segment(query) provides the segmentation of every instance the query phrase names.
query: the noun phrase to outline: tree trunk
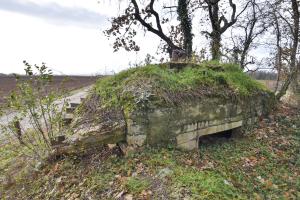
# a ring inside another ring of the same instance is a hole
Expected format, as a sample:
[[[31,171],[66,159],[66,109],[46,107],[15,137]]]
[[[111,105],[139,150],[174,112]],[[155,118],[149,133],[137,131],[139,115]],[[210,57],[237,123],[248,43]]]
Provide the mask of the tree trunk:
[[[220,32],[214,32],[211,34],[212,36],[211,46],[212,60],[218,60],[218,62],[221,58],[221,36]]]
[[[291,51],[290,60],[290,73],[287,79],[284,83],[280,91],[279,92],[276,96],[276,97],[279,101],[281,97],[285,95],[287,90],[289,89],[293,92],[295,92],[293,87],[297,86],[297,81],[299,69],[299,65],[297,65],[297,62],[296,57],[298,48],[299,40],[299,17],[300,17],[298,8],[298,4],[297,0],[291,0],[292,6],[292,11],[293,24],[291,30],[293,38],[293,43]]]
[[[247,4],[243,10],[237,15],[236,14],[236,6],[233,2],[232,0],[229,0],[229,5],[232,11],[230,18],[230,20],[227,19],[223,12],[219,12],[219,6],[220,0],[204,0],[204,1],[207,5],[207,7],[211,24],[212,32],[203,31],[210,37],[211,41],[211,48],[212,60],[216,60],[218,61],[220,60],[222,55],[221,50],[221,35],[226,32],[226,30],[234,24],[235,24],[239,15],[244,12],[248,5],[248,2]]]
[[[279,44],[279,42],[277,42],[277,51],[276,60],[277,76],[276,85],[274,91],[275,92],[277,92],[279,88],[279,84],[281,76],[282,66],[282,50]]]
[[[300,92],[299,83],[299,81],[298,83],[300,77],[299,76],[299,71],[300,73],[299,68],[299,64],[297,65],[296,66],[297,71],[294,73],[296,73],[295,77],[292,81],[289,89],[293,94],[298,94]]]
[[[279,84],[281,76],[282,66],[282,55],[281,38],[281,33],[278,18],[276,14],[274,12],[274,17],[276,32],[276,44],[277,52],[275,66],[277,70],[277,79],[275,88],[274,92],[277,92],[279,88]]]
[[[184,39],[183,44],[183,48],[185,51],[187,58],[191,58],[192,54],[192,42],[193,38],[192,31],[192,21],[189,15],[188,5],[188,1],[186,0],[179,0],[178,3],[177,11],[180,24],[183,33]]]
[[[247,53],[245,50],[246,48],[245,46],[243,53],[242,51],[241,58],[240,63],[239,63],[241,68],[244,69],[245,68],[245,64]]]

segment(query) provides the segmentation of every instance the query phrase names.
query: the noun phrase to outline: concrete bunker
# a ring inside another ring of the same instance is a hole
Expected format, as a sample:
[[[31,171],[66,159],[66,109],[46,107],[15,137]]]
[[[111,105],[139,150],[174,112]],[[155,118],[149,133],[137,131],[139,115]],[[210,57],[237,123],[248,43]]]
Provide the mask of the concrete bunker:
[[[218,136],[230,133],[229,135],[235,133],[244,128],[257,122],[258,118],[266,113],[264,103],[267,97],[261,96],[257,96],[246,100],[236,100],[220,98],[203,98],[202,100],[192,101],[187,104],[179,106],[155,107],[148,109],[135,110],[125,114],[114,112],[111,115],[109,111],[105,113],[105,117],[109,116],[109,120],[100,123],[96,121],[92,121],[92,123],[87,123],[87,120],[75,129],[76,133],[71,139],[72,143],[78,146],[90,146],[102,144],[110,144],[114,143],[125,142],[129,145],[134,147],[138,147],[146,145],[151,146],[156,146],[173,145],[181,149],[188,150],[198,149],[200,140],[204,138]],[[101,115],[95,115],[93,118],[99,117]]]
[[[136,111],[128,114],[126,118],[127,129],[126,140],[129,145],[138,146],[148,145],[152,146],[168,144],[172,144],[181,149],[189,150],[198,149],[198,139],[206,135],[210,135],[227,131],[237,132],[238,130],[253,124],[257,122],[258,118],[266,113],[264,102],[266,97],[258,95],[247,99],[241,100],[237,99],[213,98],[204,98],[200,100],[196,100],[181,106],[161,107],[152,109]]]
[[[203,138],[203,136],[233,132],[240,128],[245,128],[249,125],[254,125],[262,115],[266,115],[270,111],[274,97],[272,93],[260,88],[259,84],[243,73],[239,68],[218,66],[214,67],[198,66],[188,67],[176,72],[164,67],[156,66],[148,66],[131,70],[105,79],[99,82],[94,92],[81,107],[81,111],[77,112],[71,126],[74,134],[69,139],[71,145],[89,147],[95,145],[118,143],[126,143],[132,147],[146,146],[161,146],[172,145],[185,150],[199,149],[199,138]],[[230,78],[234,77],[238,74],[240,79]],[[199,76],[188,76],[192,73]]]

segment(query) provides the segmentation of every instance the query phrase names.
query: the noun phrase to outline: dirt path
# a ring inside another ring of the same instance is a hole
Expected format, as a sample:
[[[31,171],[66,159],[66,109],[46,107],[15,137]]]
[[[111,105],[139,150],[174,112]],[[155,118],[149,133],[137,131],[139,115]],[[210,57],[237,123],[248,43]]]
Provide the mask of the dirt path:
[[[85,98],[88,94],[89,90],[94,86],[92,85],[85,87],[71,92],[70,96],[69,96],[66,98],[68,102],[76,103],[80,103],[80,99],[83,98]],[[1,130],[1,126],[6,125],[14,119],[14,117],[18,115],[18,113],[16,112],[11,112],[5,115],[1,116],[0,117],[0,137],[4,136],[2,135],[4,134],[2,128]],[[25,130],[31,127],[30,120],[29,118],[24,118],[21,122],[22,129],[26,129]],[[63,105],[64,100],[58,100],[54,103],[57,103],[60,110]]]

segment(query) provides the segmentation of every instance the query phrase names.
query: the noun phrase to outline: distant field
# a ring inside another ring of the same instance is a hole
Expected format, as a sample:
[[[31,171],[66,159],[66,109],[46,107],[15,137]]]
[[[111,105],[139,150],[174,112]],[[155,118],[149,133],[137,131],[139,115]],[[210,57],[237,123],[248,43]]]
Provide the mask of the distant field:
[[[278,81],[274,80],[256,80],[258,81],[265,85],[266,87],[272,91],[274,91],[276,86],[276,82]],[[281,83],[279,83],[279,86],[281,86]]]
[[[90,85],[95,82],[95,80],[99,77],[91,76],[55,76],[54,75],[52,84],[50,85],[50,89],[55,89],[59,88],[63,89],[64,88],[70,91],[84,87]],[[14,77],[12,76],[0,76],[0,105],[4,105],[6,97],[15,89],[16,89],[16,81]],[[22,79],[26,79],[28,77],[24,76],[23,75]],[[64,86],[63,87],[63,88],[60,87]]]

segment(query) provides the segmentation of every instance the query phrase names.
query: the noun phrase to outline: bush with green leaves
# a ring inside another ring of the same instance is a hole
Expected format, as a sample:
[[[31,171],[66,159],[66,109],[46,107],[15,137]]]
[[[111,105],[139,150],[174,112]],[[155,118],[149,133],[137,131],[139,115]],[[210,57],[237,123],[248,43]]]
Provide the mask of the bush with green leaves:
[[[16,90],[12,92],[8,98],[8,109],[14,112],[13,119],[9,120],[9,123],[2,125],[2,130],[6,135],[8,139],[12,139],[12,142],[18,143],[23,146],[27,155],[39,159],[44,159],[52,150],[52,144],[56,137],[64,132],[63,119],[63,113],[68,103],[66,97],[65,99],[67,93],[60,88],[51,88],[50,85],[53,80],[52,72],[44,63],[40,66],[36,65],[32,66],[24,60],[26,76],[15,75],[17,85]]]

